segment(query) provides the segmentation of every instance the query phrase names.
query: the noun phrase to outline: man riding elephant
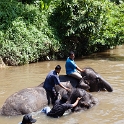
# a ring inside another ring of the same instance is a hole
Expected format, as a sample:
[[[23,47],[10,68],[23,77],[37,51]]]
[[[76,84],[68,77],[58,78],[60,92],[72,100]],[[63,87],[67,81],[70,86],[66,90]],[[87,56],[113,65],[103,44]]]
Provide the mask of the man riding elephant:
[[[82,77],[81,73],[85,71],[85,69],[81,69],[75,62],[74,60],[75,56],[74,52],[72,50],[69,54],[69,56],[66,61],[65,65],[66,73],[68,76],[71,76],[79,80],[80,81],[79,84],[81,83],[81,84],[83,88],[83,89],[88,90],[90,88],[89,85],[84,82]]]

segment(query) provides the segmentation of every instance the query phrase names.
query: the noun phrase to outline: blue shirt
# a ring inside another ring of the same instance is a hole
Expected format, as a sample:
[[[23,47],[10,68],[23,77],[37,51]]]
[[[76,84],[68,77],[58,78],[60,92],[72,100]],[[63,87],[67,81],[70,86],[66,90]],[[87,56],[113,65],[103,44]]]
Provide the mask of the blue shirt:
[[[66,61],[65,67],[66,71],[66,74],[72,74],[72,73],[76,72],[77,65],[75,64],[74,60],[73,60],[68,57]]]
[[[59,77],[56,72],[57,71],[53,70],[49,72],[44,82],[44,83],[43,87],[47,90],[52,90],[55,85],[59,85],[60,83]]]

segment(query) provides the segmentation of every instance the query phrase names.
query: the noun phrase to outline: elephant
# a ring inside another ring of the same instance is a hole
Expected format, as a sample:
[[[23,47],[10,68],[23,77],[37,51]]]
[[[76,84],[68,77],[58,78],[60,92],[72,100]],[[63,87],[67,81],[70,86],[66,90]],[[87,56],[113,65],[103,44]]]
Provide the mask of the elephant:
[[[64,89],[57,85],[56,88],[55,86],[57,92],[58,92],[60,96],[59,96],[60,98],[58,99],[61,99],[61,96],[65,94],[69,95],[68,96],[68,103],[69,103],[73,104],[76,100],[78,97],[82,97],[79,102],[78,105],[71,110],[73,112],[82,111],[80,110],[85,110],[89,109],[98,103],[98,99],[92,96],[92,94],[83,89],[79,88],[73,88],[73,87],[70,82],[70,81],[66,82],[62,82],[63,85],[70,88],[71,90],[72,91],[68,92]]]
[[[69,101],[72,105],[74,103],[78,97],[82,97],[77,106],[72,109],[73,113],[74,112],[82,110],[86,110],[89,109],[98,103],[98,99],[93,97],[92,94],[82,89],[78,88],[74,88],[71,92],[71,93]]]
[[[69,98],[68,102],[73,103],[78,96],[82,97],[82,98],[79,103],[73,110],[74,111],[82,110],[90,108],[96,104],[97,102],[97,101],[90,93],[85,90],[87,90],[91,92],[96,92],[104,90],[108,90],[106,91],[111,92],[113,91],[113,89],[109,83],[104,79],[96,72],[91,68],[90,67],[86,67],[84,72],[81,73],[82,77],[83,77],[81,81],[78,80],[70,76],[65,75],[61,75],[59,76],[60,80],[60,82],[64,84],[67,87],[71,89],[71,92],[68,93],[60,87],[58,86],[56,86],[56,91],[59,92],[59,96],[60,98],[62,94],[68,94]],[[38,86],[30,88],[26,88],[19,91],[7,98],[2,107],[0,110],[0,114],[3,115],[10,116],[21,115],[29,113],[38,111],[48,104],[47,98],[46,96],[46,92],[43,87],[43,83],[42,83]],[[88,85],[83,85],[86,84]]]
[[[46,106],[47,106],[48,102],[47,100],[46,93],[45,89],[41,86],[43,86],[43,83],[42,83],[38,86],[30,88],[26,88],[19,91],[13,94],[9,97],[7,98],[2,107],[0,111],[0,113],[1,115],[10,116],[22,115],[34,112],[39,111]],[[59,94],[58,98],[60,98],[62,94],[68,94],[69,98],[69,100],[68,100],[70,103],[74,101],[77,96],[81,96],[82,98],[82,99],[79,105],[78,104],[78,108],[89,108],[94,105],[95,105],[95,101],[93,97],[86,91],[82,89],[78,88],[75,89],[71,84],[69,81],[67,82],[60,82],[63,83],[66,87],[70,88],[70,92],[68,92],[62,88],[57,85],[56,88],[57,92],[59,92]],[[73,111],[77,110],[77,108],[76,107]],[[77,93],[79,94],[74,94]],[[74,99],[73,97],[74,95]],[[71,101],[70,99],[71,97]]]
[[[7,98],[2,107],[0,113],[2,114],[0,115],[10,116],[21,115],[26,114],[37,111],[41,109],[45,106],[47,105],[47,101],[46,92],[43,87],[41,87],[37,86],[39,87],[27,88],[23,89],[15,93],[9,97]]]
[[[59,77],[61,82],[63,82],[70,81],[70,82],[74,88],[75,87],[76,87],[84,89],[90,92],[106,91],[111,92],[113,91],[113,89],[109,82],[108,82],[101,76],[90,67],[87,67],[83,68],[85,71],[81,73],[82,77],[82,80],[80,81],[77,79],[76,79],[73,77],[66,75],[60,75]]]

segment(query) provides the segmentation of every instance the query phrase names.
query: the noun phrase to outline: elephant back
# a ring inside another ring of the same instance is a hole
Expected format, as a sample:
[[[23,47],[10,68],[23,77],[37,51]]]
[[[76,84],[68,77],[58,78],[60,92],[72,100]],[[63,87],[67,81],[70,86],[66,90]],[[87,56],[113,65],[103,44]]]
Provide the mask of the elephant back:
[[[70,89],[74,88],[73,87],[70,82],[71,81],[67,81],[63,82],[60,82],[62,85]],[[60,90],[66,90],[62,88],[58,85],[55,85],[55,88],[58,93]]]
[[[65,82],[70,81],[70,83],[73,87],[77,87],[77,86],[79,82],[79,80],[71,76],[65,75],[59,75],[60,82]]]
[[[46,94],[45,90],[41,87],[35,87],[33,88],[28,88],[21,90],[20,91],[15,93],[6,99],[6,100],[1,109],[1,114],[3,115],[12,116],[17,115],[21,115],[33,112],[40,110],[45,106],[47,105],[47,101]]]

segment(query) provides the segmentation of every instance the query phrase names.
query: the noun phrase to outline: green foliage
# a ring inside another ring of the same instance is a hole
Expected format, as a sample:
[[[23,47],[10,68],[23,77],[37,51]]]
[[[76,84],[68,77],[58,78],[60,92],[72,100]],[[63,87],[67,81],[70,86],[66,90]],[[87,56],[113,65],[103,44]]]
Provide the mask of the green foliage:
[[[113,4],[109,4],[108,7],[108,13],[106,15],[106,19],[107,17],[106,23],[102,29],[102,36],[103,34],[102,38],[104,38],[104,41],[105,39],[107,45],[112,46],[120,45],[120,44],[124,43],[124,27],[123,29],[124,25],[124,4],[119,4],[121,5],[116,6]]]
[[[106,49],[115,47],[116,46],[124,43],[124,14],[123,15],[124,11],[124,4],[122,4],[118,5],[118,6],[113,3],[110,3],[106,1],[106,2],[103,3],[105,4],[102,4],[106,11],[105,13],[102,13],[102,16],[104,16],[104,20],[105,20],[101,28],[101,30],[98,30],[100,31],[95,34],[97,35],[92,36],[91,41],[93,44],[89,43],[93,46],[90,48],[94,49],[95,47],[97,51],[98,51],[102,50],[101,46],[102,48],[103,46],[103,50]],[[99,45],[96,45],[97,44]]]
[[[102,6],[101,2],[89,0],[82,1],[78,0],[77,1],[73,0],[68,1],[64,0],[63,0],[59,6],[58,6],[50,17],[50,25],[57,29],[58,35],[62,40],[61,43],[64,46],[61,46],[62,53],[64,51],[65,51],[65,55],[69,50],[79,51],[76,53],[80,56],[82,53],[86,54],[90,52],[91,51],[87,51],[89,47],[90,38],[99,31],[103,22],[104,17],[100,15],[102,14],[101,13],[105,11],[103,7]]]
[[[2,2],[0,8],[0,55],[3,59],[6,64],[11,65],[20,65],[41,60],[45,60],[47,55],[51,57],[52,59],[53,54],[58,51],[59,45],[59,44],[52,32],[52,29],[48,26],[47,19],[47,11],[39,11],[39,8],[34,6],[35,5],[24,5],[15,1],[13,2]]]
[[[61,40],[61,47],[60,49],[62,56],[66,56],[67,52],[71,50],[74,50],[78,56],[90,54],[90,53],[95,52],[101,51],[117,45],[124,42],[123,39],[123,29],[119,27],[122,26],[123,28],[123,20],[124,16],[122,7],[120,10],[120,6],[124,6],[122,5],[118,6],[113,3],[112,3],[107,0],[99,0],[101,1],[93,0],[82,0],[84,1],[78,0],[62,0],[60,4],[56,8],[52,15],[50,16],[49,20],[49,24],[54,27],[57,31],[57,34]],[[121,21],[119,18],[121,15]]]
[[[17,1],[22,2],[24,4],[31,4],[35,2],[37,0],[15,0]],[[14,0],[13,0],[13,1],[14,1]]]
[[[118,4],[114,2],[110,2],[107,0],[53,0],[55,1],[49,0],[30,0],[32,1],[26,0],[14,0],[8,1],[10,0],[1,0],[0,3],[0,55],[6,64],[11,65],[21,65],[42,60],[46,60],[47,55],[52,59],[56,59],[58,56],[62,58],[67,57],[68,51],[73,50],[77,56],[87,55],[91,53],[105,50],[120,44],[124,44],[124,2]],[[42,4],[42,10],[40,9]],[[26,4],[29,2],[31,4]]]
[[[50,5],[51,0],[41,0],[41,9],[48,9]]]
[[[111,0],[109,1],[113,2],[117,4],[120,4],[124,2],[124,0]]]

